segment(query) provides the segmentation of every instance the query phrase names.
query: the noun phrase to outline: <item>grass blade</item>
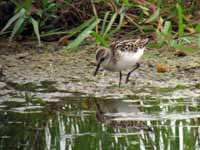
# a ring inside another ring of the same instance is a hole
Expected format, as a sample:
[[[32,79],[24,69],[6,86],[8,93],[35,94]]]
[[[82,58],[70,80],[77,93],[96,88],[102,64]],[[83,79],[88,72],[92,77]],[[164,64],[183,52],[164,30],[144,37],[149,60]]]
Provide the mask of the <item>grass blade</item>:
[[[10,19],[9,20],[5,26],[1,31],[2,32],[3,32],[8,29],[11,25],[12,24],[18,19],[19,19],[19,18],[24,16],[26,11],[23,7],[19,12]]]
[[[41,43],[39,29],[39,25],[38,21],[37,21],[33,18],[31,16],[31,22],[33,26],[34,31],[38,40],[39,47],[40,45],[41,47]]]
[[[65,49],[71,49],[76,47],[79,46],[79,45],[85,38],[89,36],[90,33],[92,33],[92,29],[95,28],[95,27],[99,22],[100,21],[97,17],[94,22],[81,32],[75,40],[72,40],[74,41],[70,43]]]
[[[101,34],[103,34],[105,30],[105,26],[109,15],[110,14],[109,10],[108,13],[107,11],[104,17],[102,26],[101,30]]]
[[[130,5],[129,0],[123,0],[123,4],[125,4],[125,6],[129,6]]]
[[[119,23],[115,30],[116,31],[117,31],[121,28],[124,18],[124,14],[122,14],[124,13],[120,14],[120,18]]]
[[[27,10],[29,10],[31,8],[33,0],[24,0],[26,1],[22,4],[24,4],[23,7]]]
[[[193,53],[197,51],[196,50],[195,48],[188,47],[182,46],[184,45],[178,44],[174,39],[171,43],[171,46],[174,48],[183,50],[189,52]]]
[[[177,7],[178,15],[178,32],[179,36],[185,35],[184,34],[184,30],[183,19],[183,12],[182,7],[178,4],[175,6]]]
[[[195,28],[195,32],[198,32],[199,34],[200,30],[200,23],[198,23]]]
[[[110,21],[103,35],[104,37],[106,35],[111,28],[117,16],[117,13],[114,13],[112,16]]]
[[[96,40],[102,44],[104,46],[108,46],[108,42],[104,39],[104,37],[94,31],[91,33],[92,36],[96,38]]]
[[[146,7],[141,5],[135,5],[135,7],[137,7],[141,9],[143,11],[147,11],[145,12],[149,11],[149,8]]]
[[[157,30],[156,31],[156,40],[159,45],[163,45],[164,41],[164,37],[162,36],[161,31]]]
[[[160,13],[160,9],[157,9],[146,21],[146,23],[149,23],[154,21],[159,17]]]
[[[198,48],[200,48],[200,35],[199,35],[197,41],[198,39],[197,44],[198,42]]]
[[[87,27],[91,24],[96,20],[96,17],[95,16],[90,19],[84,22],[84,23],[77,27],[71,30],[67,36],[70,37],[76,34]]]
[[[80,31],[87,27],[93,22],[94,22],[96,17],[92,17],[92,18],[84,22],[84,23],[77,27],[67,31],[52,31],[42,34],[41,37],[45,37],[55,35],[67,35],[68,39],[69,38],[80,32],[82,32]]]
[[[168,33],[170,34],[172,30],[171,22],[170,21],[166,21],[164,25],[163,32]]]
[[[16,22],[11,34],[10,39],[9,37],[9,42],[11,42],[13,38],[17,33],[20,29],[20,28],[23,24],[25,19],[26,18],[22,17],[20,19],[19,18],[17,22]]]
[[[116,28],[111,31],[110,31],[108,35],[110,36],[110,35],[119,31],[123,23],[124,18],[124,14],[122,14],[124,13],[120,14],[120,19],[118,24]]]
[[[132,18],[125,14],[126,15],[124,15],[127,20],[131,23],[136,26],[141,33],[144,34],[144,33],[140,25],[137,24]]]
[[[48,0],[42,0],[42,6],[43,8],[47,8],[48,6]]]

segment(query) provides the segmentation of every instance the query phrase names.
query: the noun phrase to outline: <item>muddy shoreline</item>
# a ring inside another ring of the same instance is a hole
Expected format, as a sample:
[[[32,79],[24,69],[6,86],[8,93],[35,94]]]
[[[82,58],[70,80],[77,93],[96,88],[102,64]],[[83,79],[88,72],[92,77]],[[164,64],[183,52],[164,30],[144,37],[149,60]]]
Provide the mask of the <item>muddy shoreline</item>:
[[[127,95],[149,87],[166,88],[180,86],[194,86],[200,82],[200,54],[198,51],[194,53],[189,53],[184,57],[179,57],[175,55],[175,50],[170,50],[166,48],[158,49],[150,49],[144,56],[141,61],[141,67],[136,72],[131,75],[129,84],[124,84],[125,75],[123,79],[122,87],[118,89],[118,73],[105,72],[104,77],[102,72],[97,77],[93,77],[95,52],[95,45],[91,45],[86,44],[80,47],[81,51],[73,52],[66,52],[56,51],[58,48],[55,43],[44,43],[43,52],[39,54],[37,51],[36,42],[17,43],[13,42],[9,47],[4,41],[1,41],[0,46],[0,64],[3,68],[3,73],[6,79],[1,81],[1,88],[3,88],[6,82],[21,83],[30,83],[28,82],[39,84],[43,81],[55,81],[56,89],[74,92],[79,92],[89,94],[95,94],[96,96],[105,95]],[[164,73],[158,73],[156,68],[157,64],[164,64],[170,69]]]

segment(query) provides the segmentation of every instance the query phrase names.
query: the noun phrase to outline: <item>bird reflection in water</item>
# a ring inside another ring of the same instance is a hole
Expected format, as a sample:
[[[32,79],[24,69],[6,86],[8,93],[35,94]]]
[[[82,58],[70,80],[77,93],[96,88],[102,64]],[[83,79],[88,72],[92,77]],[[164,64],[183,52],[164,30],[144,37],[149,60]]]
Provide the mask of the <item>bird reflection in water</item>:
[[[99,99],[101,100],[96,100],[96,105],[97,109],[96,116],[97,120],[101,122],[111,126],[115,128],[132,128],[139,129],[147,131],[152,131],[152,130],[146,123],[142,118],[144,117],[144,113],[143,113],[138,109],[137,105],[133,104],[129,102],[125,102],[121,100],[111,99]]]

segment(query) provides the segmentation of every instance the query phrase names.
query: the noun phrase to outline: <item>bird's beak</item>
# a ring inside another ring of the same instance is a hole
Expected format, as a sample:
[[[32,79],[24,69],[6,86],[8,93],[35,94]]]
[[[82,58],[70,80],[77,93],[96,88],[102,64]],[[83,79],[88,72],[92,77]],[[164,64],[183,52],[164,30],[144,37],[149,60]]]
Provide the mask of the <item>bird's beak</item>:
[[[99,61],[96,67],[95,71],[93,75],[96,76],[100,67],[102,61]]]

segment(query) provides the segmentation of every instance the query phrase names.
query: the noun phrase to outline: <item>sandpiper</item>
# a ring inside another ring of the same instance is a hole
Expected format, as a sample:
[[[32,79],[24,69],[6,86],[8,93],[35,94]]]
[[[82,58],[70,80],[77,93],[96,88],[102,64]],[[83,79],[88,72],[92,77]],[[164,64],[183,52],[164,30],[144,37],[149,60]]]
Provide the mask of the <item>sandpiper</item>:
[[[127,75],[125,83],[128,83],[131,73],[136,70],[140,66],[139,62],[138,62],[143,54],[144,50],[146,49],[145,46],[148,43],[149,39],[147,38],[143,39],[136,39],[124,40],[120,41],[112,42],[109,48],[103,47],[101,47],[97,50],[96,55],[96,60],[97,64],[96,69],[94,73],[94,76],[96,76],[101,65],[102,65],[105,70],[108,70],[114,72],[119,72],[119,88],[121,84],[122,75],[122,71],[131,69],[130,70]]]

